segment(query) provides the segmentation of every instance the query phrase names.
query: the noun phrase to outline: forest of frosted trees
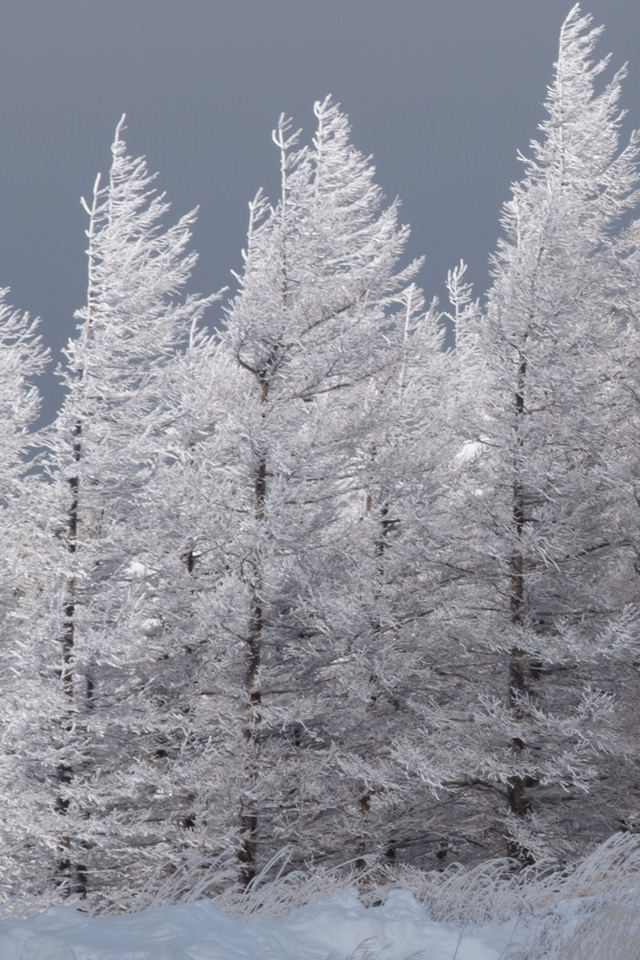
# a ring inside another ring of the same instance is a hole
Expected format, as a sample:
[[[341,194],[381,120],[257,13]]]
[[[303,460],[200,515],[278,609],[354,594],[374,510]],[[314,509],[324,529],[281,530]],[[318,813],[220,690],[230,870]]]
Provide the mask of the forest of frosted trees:
[[[349,864],[353,871],[407,864],[426,869],[508,855],[523,863],[572,860],[617,830],[635,830],[640,807],[637,730],[640,719],[640,247],[638,137],[620,144],[622,70],[615,74],[594,53],[600,32],[575,6],[563,26],[544,122],[505,205],[488,295],[476,301],[460,264],[448,274],[449,305],[428,304],[416,281],[421,264],[403,259],[409,229],[398,222],[398,204],[385,205],[371,163],[352,146],[348,120],[330,97],[315,105],[315,130],[307,146],[283,116],[274,132],[274,158],[282,177],[279,197],[255,196],[235,294],[185,294],[196,256],[189,248],[193,212],[173,222],[143,159],[128,155],[122,121],[115,134],[110,171],[86,200],[88,294],[60,371],[67,393],[53,424],[36,432],[37,379],[49,362],[35,323],[0,294],[0,342],[2,699],[0,764],[2,896],[49,890],[118,900],[188,857],[233,856],[239,881],[247,884],[279,850],[287,850],[290,866]],[[455,349],[443,349],[444,323],[455,327]]]

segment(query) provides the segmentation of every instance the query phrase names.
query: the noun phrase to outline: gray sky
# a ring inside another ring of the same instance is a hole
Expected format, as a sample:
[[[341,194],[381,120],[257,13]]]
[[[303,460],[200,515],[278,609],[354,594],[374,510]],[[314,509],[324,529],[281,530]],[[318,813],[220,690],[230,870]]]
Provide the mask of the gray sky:
[[[199,203],[201,210],[193,245],[201,254],[192,289],[206,293],[232,282],[229,271],[239,266],[247,219],[247,204],[259,187],[277,195],[278,159],[269,134],[283,111],[310,137],[314,128],[313,103],[330,92],[350,116],[355,146],[374,157],[381,186],[389,200],[401,196],[403,220],[413,227],[409,256],[427,255],[420,280],[427,297],[443,296],[446,271],[464,257],[479,294],[488,286],[487,260],[499,234],[499,210],[520,170],[515,151],[526,150],[543,115],[541,106],[556,54],[559,28],[571,5],[570,0],[3,0],[0,15],[0,225],[0,286],[11,286],[11,303],[42,317],[44,337],[56,355],[74,331],[73,311],[84,303],[86,286],[85,219],[78,198],[90,193],[97,172],[108,170],[114,126],[126,111],[129,152],[144,155],[170,200],[175,218]],[[630,61],[622,104],[629,109],[627,131],[640,123],[640,3],[636,0],[585,0],[581,9],[607,28],[599,52],[613,52],[612,67]],[[45,401],[44,421],[52,419],[62,394],[50,376],[42,385]]]

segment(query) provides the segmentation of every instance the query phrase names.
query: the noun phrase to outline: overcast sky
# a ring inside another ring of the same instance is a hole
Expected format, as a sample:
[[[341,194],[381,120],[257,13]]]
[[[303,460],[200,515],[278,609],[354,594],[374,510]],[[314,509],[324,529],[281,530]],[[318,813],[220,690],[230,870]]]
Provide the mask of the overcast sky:
[[[201,210],[193,244],[201,256],[192,287],[206,294],[232,282],[230,271],[239,267],[247,219],[247,204],[259,187],[277,196],[278,158],[269,135],[283,111],[310,137],[314,129],[313,103],[330,92],[351,118],[354,145],[375,160],[378,180],[388,199],[402,198],[402,219],[413,227],[408,256],[427,256],[420,280],[427,297],[444,297],[446,271],[464,257],[479,295],[488,286],[487,261],[499,234],[500,207],[520,173],[516,150],[526,151],[543,115],[541,107],[552,72],[560,26],[572,3],[561,0],[2,0],[0,15],[0,286],[11,286],[11,303],[43,317],[43,332],[56,357],[75,329],[74,311],[84,303],[86,287],[85,218],[78,199],[90,193],[97,171],[107,172],[114,129],[123,111],[127,114],[126,144],[134,155],[145,154],[177,217],[198,204]],[[640,123],[640,9],[639,0],[594,0],[581,6],[606,28],[600,54],[613,53],[612,67],[630,61],[622,102],[629,111],[627,131]],[[52,418],[62,395],[51,377],[43,385],[46,421]]]

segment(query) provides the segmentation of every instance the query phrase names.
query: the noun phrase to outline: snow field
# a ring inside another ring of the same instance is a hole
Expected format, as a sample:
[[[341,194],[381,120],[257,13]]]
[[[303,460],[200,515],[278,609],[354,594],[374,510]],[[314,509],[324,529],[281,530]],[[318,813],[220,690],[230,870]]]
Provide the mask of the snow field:
[[[500,954],[495,948],[473,936],[462,935],[428,919],[417,901],[406,891],[391,891],[385,905],[367,909],[360,901],[356,889],[349,888],[326,899],[299,909],[283,920],[235,919],[224,915],[208,901],[163,907],[119,917],[86,917],[71,907],[52,907],[39,916],[28,920],[8,920],[0,924],[0,957],[4,960],[247,960],[342,960],[349,957],[401,960],[415,954],[437,960],[498,960]]]

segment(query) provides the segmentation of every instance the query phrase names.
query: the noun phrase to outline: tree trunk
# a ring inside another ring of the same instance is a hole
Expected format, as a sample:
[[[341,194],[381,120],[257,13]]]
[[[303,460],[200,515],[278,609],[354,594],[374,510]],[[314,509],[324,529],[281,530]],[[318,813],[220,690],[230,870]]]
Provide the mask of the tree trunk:
[[[520,464],[515,463],[516,477],[513,488],[513,514],[512,523],[515,539],[510,564],[510,593],[511,623],[516,628],[522,626],[525,600],[524,589],[524,560],[521,543],[526,520],[525,509],[525,495],[522,483],[519,478]],[[509,698],[514,719],[522,720],[520,700],[526,691],[524,651],[515,644],[511,650],[509,666]],[[517,817],[523,817],[531,810],[531,802],[526,792],[524,777],[515,774],[508,780],[507,797],[510,811]],[[515,405],[516,444],[521,449],[523,441],[521,432],[524,414],[524,395],[527,370],[527,359],[521,355],[518,370],[518,377]],[[532,858],[528,852],[510,842],[508,854],[529,863]],[[515,759],[520,759],[526,746],[520,737],[513,737],[511,743],[511,750]]]
[[[75,640],[75,595],[76,585],[75,576],[70,576],[65,585],[65,597],[63,631],[61,640],[62,652],[62,664],[60,674],[63,693],[69,703],[69,712],[62,720],[63,729],[68,733],[72,730],[74,690],[72,665]],[[73,863],[71,852],[71,838],[67,835],[62,835],[58,844],[59,857],[57,862],[58,884],[67,894],[85,896],[87,891],[87,870],[85,865]],[[67,552],[75,558],[77,551],[79,481],[78,474],[69,478],[69,484],[71,496],[67,519],[68,539]],[[67,787],[73,782],[74,771],[68,763],[60,763],[57,769],[57,780],[61,788]],[[72,455],[75,465],[79,464],[81,453],[81,424],[78,420],[74,426]],[[61,792],[55,802],[55,808],[61,816],[67,816],[69,801]]]
[[[247,656],[245,676],[245,690],[248,697],[247,721],[244,734],[247,746],[247,771],[250,788],[241,805],[241,845],[238,859],[240,864],[239,877],[241,884],[245,887],[256,877],[256,866],[259,818],[256,791],[258,780],[258,767],[261,748],[261,716],[260,712],[261,694],[256,688],[261,662],[264,621],[261,587],[260,557],[255,561],[252,589],[249,636],[247,643]],[[255,473],[254,490],[254,514],[257,521],[263,523],[265,514],[267,465],[264,449],[260,455]],[[268,401],[269,385],[266,372],[260,375],[260,403],[264,407]]]
[[[357,806],[362,822],[362,834],[356,841],[356,851],[357,855],[354,865],[357,871],[366,870],[367,864],[365,857],[367,842],[367,823],[370,812],[372,795],[371,791],[364,791],[358,799]],[[382,581],[384,571],[383,564],[383,558],[387,543],[388,534],[395,522],[389,518],[389,504],[385,501],[380,509],[380,529],[375,545],[375,552],[377,567],[375,574],[378,584]],[[378,697],[378,678],[373,671],[369,677],[371,692],[366,709],[367,714],[374,714]],[[391,837],[386,843],[383,856],[387,863],[395,862],[396,856],[395,842]],[[368,492],[365,499],[365,513],[370,514],[373,507],[373,496]],[[381,628],[381,624],[378,620],[374,624],[373,634],[379,635]],[[371,458],[375,461],[375,447]],[[376,599],[380,591],[376,588]]]

